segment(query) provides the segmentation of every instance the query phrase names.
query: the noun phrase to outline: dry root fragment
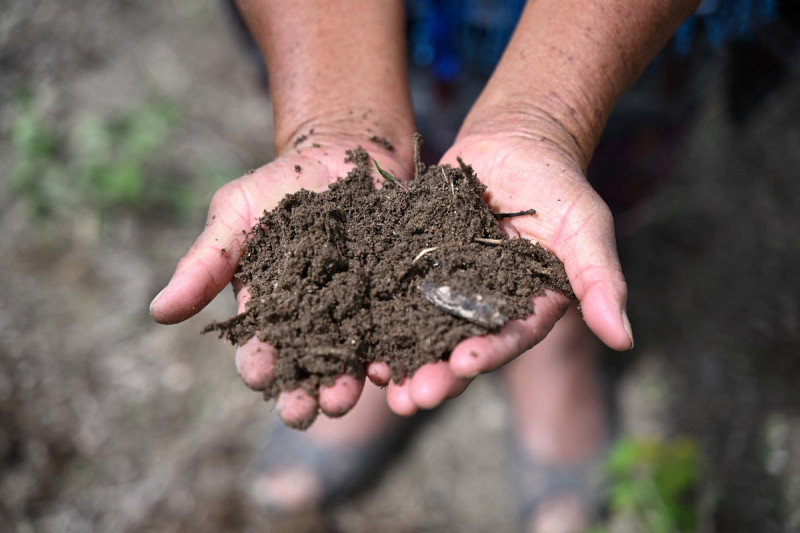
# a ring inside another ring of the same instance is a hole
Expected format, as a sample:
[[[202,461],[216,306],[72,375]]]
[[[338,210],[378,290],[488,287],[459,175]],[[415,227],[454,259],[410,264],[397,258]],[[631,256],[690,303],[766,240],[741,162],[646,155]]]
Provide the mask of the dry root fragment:
[[[426,248],[420,251],[418,255],[412,260],[412,264],[414,264],[415,263],[425,255],[431,252],[437,251],[440,248],[437,246],[434,247]]]

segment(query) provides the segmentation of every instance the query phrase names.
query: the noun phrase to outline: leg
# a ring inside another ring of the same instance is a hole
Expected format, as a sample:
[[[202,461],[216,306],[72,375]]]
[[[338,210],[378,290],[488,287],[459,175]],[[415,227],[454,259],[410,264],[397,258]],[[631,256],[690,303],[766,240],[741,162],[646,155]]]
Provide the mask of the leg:
[[[541,467],[545,471],[563,478],[557,482],[562,488],[572,482],[565,478],[578,478],[573,474],[583,471],[583,465],[597,462],[599,453],[605,448],[609,437],[607,427],[608,415],[597,375],[597,362],[600,345],[583,323],[577,308],[573,306],[557,324],[545,340],[504,368],[504,376],[507,386],[519,452],[531,468]],[[580,495],[572,494],[567,488],[546,493],[531,514],[530,531],[567,532],[584,530],[592,519]],[[575,483],[581,484],[581,479],[574,479]],[[553,480],[543,480],[544,485]]]
[[[304,433],[281,426],[275,430],[278,437],[269,443],[264,453],[265,465],[251,485],[251,496],[256,503],[268,510],[279,513],[317,507],[323,504],[326,500],[372,474],[381,458],[373,455],[388,451],[392,444],[393,427],[399,426],[403,420],[392,413],[386,403],[384,391],[368,382],[357,405],[347,414],[340,418],[319,417],[312,427]]]

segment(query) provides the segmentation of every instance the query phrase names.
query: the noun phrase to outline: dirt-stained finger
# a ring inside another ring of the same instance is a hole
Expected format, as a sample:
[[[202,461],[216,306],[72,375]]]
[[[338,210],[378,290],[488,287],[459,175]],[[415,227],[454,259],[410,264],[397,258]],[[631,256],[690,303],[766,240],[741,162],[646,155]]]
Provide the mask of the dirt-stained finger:
[[[391,370],[388,364],[382,361],[377,361],[368,364],[366,367],[366,374],[372,383],[380,387],[386,386],[389,382],[391,375]]]
[[[404,378],[402,382],[398,384],[393,381],[389,382],[387,390],[387,402],[391,410],[401,416],[410,416],[416,413],[418,409],[411,396],[410,391],[410,379]]]
[[[239,279],[233,278],[231,284],[237,304],[237,313],[241,314],[245,311],[245,307],[251,296],[249,292]]]
[[[237,348],[235,358],[237,370],[243,382],[250,388],[254,390],[265,390],[272,382],[274,378],[274,362],[277,356],[277,351],[271,346],[258,340],[255,336]]]
[[[290,391],[281,393],[276,400],[276,409],[280,417],[286,425],[299,430],[304,430],[311,426],[318,414],[318,403],[316,398],[301,388]]]
[[[467,378],[496,369],[525,351],[543,339],[568,308],[569,299],[561,293],[549,292],[544,296],[534,298],[535,309],[534,314],[524,319],[510,321],[496,334],[468,338],[458,344],[452,351],[449,364],[455,376]]]
[[[319,393],[319,406],[323,413],[330,417],[338,417],[342,416],[352,409],[357,402],[360,396],[364,386],[364,379],[360,379],[347,375],[342,375],[337,378],[331,386],[321,386]]]
[[[452,370],[447,362],[443,361],[425,365],[418,370],[410,380],[409,391],[411,399],[420,409],[431,409],[441,404],[445,400],[460,395],[466,388],[472,379],[456,377]]]
[[[165,288],[154,298],[150,305],[150,314],[158,323],[171,324],[183,321],[196,314],[210,302],[229,282],[237,269],[242,250],[243,234],[253,223],[243,215],[243,211],[230,207],[248,204],[247,194],[236,181],[222,187],[215,193],[210,206],[206,227],[187,253],[179,262],[171,279]]]

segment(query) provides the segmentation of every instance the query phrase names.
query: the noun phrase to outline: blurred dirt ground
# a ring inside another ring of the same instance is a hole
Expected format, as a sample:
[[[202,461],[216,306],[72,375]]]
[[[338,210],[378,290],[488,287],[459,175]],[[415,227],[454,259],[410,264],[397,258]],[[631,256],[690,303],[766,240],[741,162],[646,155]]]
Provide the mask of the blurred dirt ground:
[[[81,0],[0,3],[0,222],[0,519],[0,530],[13,532],[270,531],[276,528],[247,505],[241,493],[252,456],[277,419],[271,408],[238,382],[229,345],[197,333],[205,323],[231,315],[236,308],[227,290],[197,317],[179,326],[161,327],[150,321],[146,308],[202,226],[203,210],[185,217],[148,207],[99,212],[87,204],[37,219],[21,196],[8,190],[8,177],[17,154],[7,135],[21,108],[15,95],[25,87],[33,93],[35,110],[62,131],[68,131],[83,115],[112,116],[156,98],[175,102],[182,112],[161,158],[147,168],[154,176],[195,187],[198,206],[208,201],[218,174],[232,178],[272,158],[269,104],[255,70],[243,52],[220,5],[213,0],[152,2]],[[638,345],[618,385],[622,430],[637,436],[691,435],[701,443],[709,468],[701,493],[700,531],[800,531],[800,185],[800,79],[796,62],[790,80],[771,93],[747,122],[737,127],[726,117],[722,83],[712,75],[702,89],[704,105],[678,169],[621,244],[631,291],[630,310]],[[515,531],[517,504],[509,481],[508,422],[500,384],[487,375],[430,419],[404,452],[361,496],[334,512],[319,530],[368,531]]]

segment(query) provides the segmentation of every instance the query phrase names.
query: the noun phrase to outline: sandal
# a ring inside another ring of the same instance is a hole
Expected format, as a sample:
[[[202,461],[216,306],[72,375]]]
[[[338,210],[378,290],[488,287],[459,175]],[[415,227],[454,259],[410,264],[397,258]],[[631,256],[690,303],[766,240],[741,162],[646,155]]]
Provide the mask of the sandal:
[[[607,486],[607,457],[618,433],[618,416],[616,399],[614,393],[618,370],[614,366],[614,357],[605,357],[600,361],[597,378],[600,384],[600,396],[606,411],[605,436],[591,455],[576,462],[556,463],[540,459],[524,448],[518,438],[513,438],[514,477],[521,504],[521,523],[525,531],[536,517],[550,506],[560,504],[564,511],[573,516],[556,525],[549,523],[541,528],[545,531],[571,531],[580,532],[586,530],[608,515]],[[583,520],[574,520],[575,515]]]
[[[580,532],[586,529],[603,514],[605,505],[605,484],[604,461],[609,446],[604,445],[596,452],[579,463],[565,464],[546,463],[534,457],[519,446],[515,446],[515,471],[516,485],[521,498],[521,524],[528,524],[549,505],[567,501],[572,506],[566,513],[579,514],[581,525],[572,528],[568,527],[564,530]],[[573,517],[570,523],[577,522]]]
[[[304,433],[279,423],[273,430],[265,445],[258,453],[258,459],[254,469],[256,474],[250,485],[249,495],[252,503],[271,516],[278,517],[309,508],[323,510],[336,506],[349,499],[380,479],[388,469],[392,458],[397,457],[425,416],[417,416],[399,420],[369,442],[355,446],[328,445],[313,441]],[[292,504],[288,507],[269,495],[269,477],[293,469],[308,473],[311,483],[316,484],[316,497],[311,501]]]

